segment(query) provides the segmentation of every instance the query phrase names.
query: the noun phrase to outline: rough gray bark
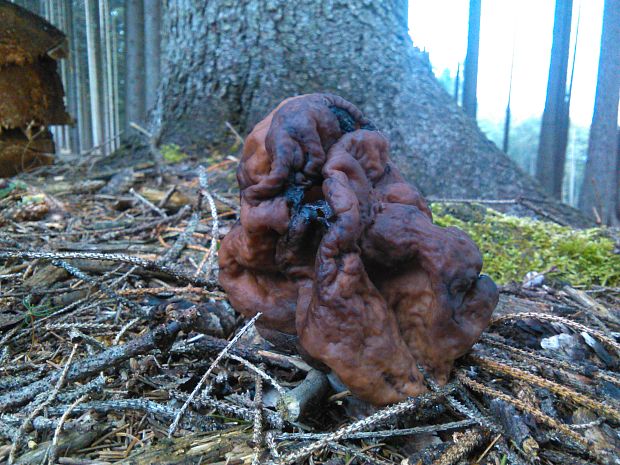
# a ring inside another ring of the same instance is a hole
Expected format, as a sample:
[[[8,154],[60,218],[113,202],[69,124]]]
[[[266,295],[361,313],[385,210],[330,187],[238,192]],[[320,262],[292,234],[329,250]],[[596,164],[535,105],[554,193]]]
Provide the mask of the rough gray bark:
[[[554,22],[553,37],[545,107],[543,115],[539,142],[536,174],[538,179],[545,189],[556,198],[561,199],[568,131],[568,111],[566,97],[566,85],[571,32],[572,8],[572,0],[556,0]]]
[[[468,34],[468,42],[466,58],[464,64],[463,87],[463,99],[462,104],[464,112],[475,119],[477,110],[477,85],[478,65],[481,9],[481,0],[470,0],[469,11]]]
[[[618,173],[620,169],[618,157],[618,114],[620,90],[620,54],[617,47],[620,42],[620,0],[606,0],[604,8],[599,64],[593,116],[589,139],[588,156],[579,205],[586,214],[599,217],[604,224],[615,225],[620,223],[618,196],[620,177]]]
[[[175,143],[198,152],[235,141],[226,125],[228,121],[244,135],[281,100],[295,94],[327,91],[336,93],[356,104],[390,138],[393,156],[402,172],[428,195],[448,197],[513,198],[519,195],[540,197],[539,186],[481,133],[474,121],[467,117],[437,82],[422,54],[413,47],[407,32],[405,0],[393,0],[380,3],[362,0],[309,0],[302,3],[279,0],[221,0],[206,2],[188,2],[168,0],[164,13],[164,40],[161,90],[151,124],[161,143]]]
[[[160,34],[161,14],[161,4],[160,0],[144,0],[144,11],[145,71],[145,107],[148,112],[154,107],[157,95],[157,89],[160,79],[160,52],[161,38]]]
[[[144,11],[143,0],[127,0],[125,4],[125,32],[126,30],[125,67],[126,71],[125,78],[125,129],[128,133],[130,129],[129,123],[133,122],[141,125],[144,124],[145,115],[144,58]],[[195,44],[185,44],[193,48]],[[187,8],[191,10],[192,6]]]

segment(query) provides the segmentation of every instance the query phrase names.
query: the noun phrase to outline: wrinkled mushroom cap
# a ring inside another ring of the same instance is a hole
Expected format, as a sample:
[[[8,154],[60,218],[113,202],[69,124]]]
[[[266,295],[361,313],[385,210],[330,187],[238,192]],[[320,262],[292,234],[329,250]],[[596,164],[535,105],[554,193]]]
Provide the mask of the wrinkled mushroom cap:
[[[454,360],[468,351],[487,325],[498,300],[498,290],[490,278],[480,275],[483,257],[467,234],[455,228],[442,228],[432,223],[431,211],[415,187],[404,180],[389,158],[389,141],[366,120],[358,109],[339,97],[327,94],[311,94],[286,100],[254,128],[247,140],[237,176],[241,190],[241,218],[224,239],[220,251],[220,280],[233,306],[247,317],[262,311],[261,326],[271,339],[290,342],[291,338],[276,335],[297,335],[297,349],[319,365],[330,368],[358,397],[380,406],[426,391],[419,364],[441,384],[447,382]]]

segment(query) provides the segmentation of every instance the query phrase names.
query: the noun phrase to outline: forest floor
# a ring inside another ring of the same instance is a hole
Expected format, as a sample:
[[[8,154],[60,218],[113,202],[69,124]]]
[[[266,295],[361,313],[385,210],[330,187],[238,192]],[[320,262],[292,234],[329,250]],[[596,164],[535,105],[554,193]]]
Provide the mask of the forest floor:
[[[378,410],[357,402],[347,391],[326,393],[317,404],[304,404],[311,394],[324,392],[327,380],[296,356],[277,352],[231,309],[217,281],[217,244],[238,217],[237,194],[228,189],[236,164],[235,157],[222,158],[201,169],[189,159],[167,167],[162,178],[150,163],[123,169],[99,166],[90,159],[68,160],[0,183],[0,463],[131,464],[165,463],[242,464],[258,463],[401,464],[551,464],[620,463],[620,288],[545,283],[541,275],[503,285],[492,323],[472,352],[457,362],[451,382],[443,388],[430,383],[430,393]]]

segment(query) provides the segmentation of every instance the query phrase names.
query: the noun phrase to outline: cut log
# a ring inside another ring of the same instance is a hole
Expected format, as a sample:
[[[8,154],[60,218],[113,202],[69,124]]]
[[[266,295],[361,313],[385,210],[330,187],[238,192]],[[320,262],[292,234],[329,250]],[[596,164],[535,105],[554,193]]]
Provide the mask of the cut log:
[[[54,144],[51,133],[47,130],[42,131],[30,140],[19,130],[11,130],[0,133],[0,177],[8,177],[20,172],[29,170],[39,166],[51,164],[53,162]]]
[[[63,101],[64,93],[62,83],[58,74],[56,61],[48,57],[43,57],[31,64],[27,64],[23,66],[11,65],[0,67],[0,134],[3,129],[24,128],[31,126],[39,126],[71,124],[72,120],[65,110]]]
[[[0,67],[10,64],[22,65],[35,62],[38,58],[48,55],[55,59],[66,57],[66,45],[64,33],[57,29],[43,18],[7,0],[0,0]]]

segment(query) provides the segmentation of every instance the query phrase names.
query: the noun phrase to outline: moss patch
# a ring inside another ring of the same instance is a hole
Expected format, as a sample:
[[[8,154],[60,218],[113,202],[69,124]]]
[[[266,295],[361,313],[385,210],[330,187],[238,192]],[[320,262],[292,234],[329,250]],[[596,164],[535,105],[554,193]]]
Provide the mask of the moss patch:
[[[578,230],[550,223],[506,215],[479,205],[433,204],[434,222],[441,226],[455,226],[467,232],[481,249],[484,259],[484,272],[500,283],[506,283],[510,281],[521,281],[528,271],[544,271],[554,267],[558,268],[551,276],[568,282],[572,285],[593,285],[616,286],[620,285],[620,255],[613,254],[614,242],[601,228]]]
[[[176,144],[165,144],[160,147],[160,151],[164,160],[168,163],[177,163],[182,161],[186,159],[188,155],[182,151],[180,147]]]

